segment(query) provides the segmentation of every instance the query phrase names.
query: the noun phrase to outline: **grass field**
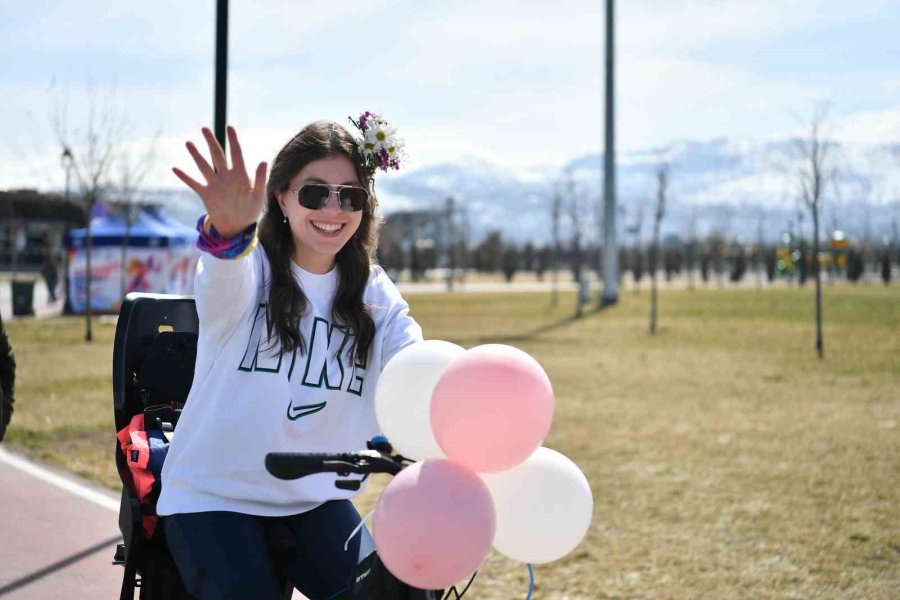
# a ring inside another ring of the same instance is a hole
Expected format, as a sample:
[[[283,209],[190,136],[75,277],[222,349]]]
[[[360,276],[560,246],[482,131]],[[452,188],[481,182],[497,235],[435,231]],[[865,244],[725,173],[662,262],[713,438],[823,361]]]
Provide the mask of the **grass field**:
[[[589,537],[569,557],[537,568],[536,599],[834,598],[887,599],[900,597],[900,287],[825,287],[825,361],[815,359],[812,289],[668,292],[660,296],[660,330],[654,338],[647,335],[648,294],[624,293],[618,306],[572,321],[574,295],[562,294],[559,307],[550,307],[547,294],[523,294],[410,296],[411,305],[428,338],[450,340],[468,347],[487,342],[509,343],[528,351],[546,367],[556,390],[557,412],[547,445],[568,455],[583,469],[592,485],[596,509]],[[112,462],[111,369],[113,325],[97,325],[94,344],[84,345],[81,319],[15,321],[9,327],[19,362],[18,403],[8,442],[38,457],[117,488],[118,482]],[[527,589],[527,569],[494,553],[483,568],[470,595],[478,599],[524,599]],[[385,480],[379,478],[359,500],[361,511],[372,507]]]

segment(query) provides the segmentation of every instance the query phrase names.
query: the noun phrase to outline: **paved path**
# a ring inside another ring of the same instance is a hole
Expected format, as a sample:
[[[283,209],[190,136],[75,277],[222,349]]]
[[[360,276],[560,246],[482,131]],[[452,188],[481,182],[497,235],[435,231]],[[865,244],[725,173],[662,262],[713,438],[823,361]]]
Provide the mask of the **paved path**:
[[[118,597],[123,568],[111,565],[116,545],[121,539],[117,524],[118,499],[116,495],[68,475],[35,464],[0,448],[0,571],[0,599],[5,600],[57,600],[63,598],[113,599]]]
[[[454,284],[454,293],[491,293],[542,292],[551,293],[555,285],[562,291],[576,291],[577,287],[567,273],[562,273],[559,282],[554,284],[548,275],[544,281],[536,281],[529,277],[516,279],[511,283],[492,281],[469,281]],[[707,284],[701,281],[699,274],[695,274],[695,284],[698,289],[732,290],[781,287],[788,287],[791,283],[783,279],[772,283],[758,280],[755,273],[750,273],[738,284],[725,280],[712,279]],[[35,282],[34,297],[34,307],[37,317],[57,315],[62,313],[63,304],[61,299],[54,303],[49,302],[46,286],[41,279]],[[447,283],[437,276],[434,280],[427,282],[413,282],[403,281],[397,285],[403,295],[443,293],[447,291]],[[10,281],[0,279],[0,314],[5,321],[12,317],[12,302]],[[670,282],[659,276],[659,291],[684,290],[690,286],[687,276],[676,277]],[[620,288],[620,293],[633,293],[636,287],[630,277],[626,275]],[[650,291],[650,278],[645,276],[638,288],[643,291]],[[590,282],[590,292],[596,295],[599,285],[593,275]],[[811,279],[807,287],[814,285]]]
[[[124,568],[111,565],[117,543],[122,542],[117,522],[119,503],[118,495],[67,473],[38,464],[0,447],[0,600],[52,600],[69,599],[116,600],[119,596]],[[292,600],[307,600],[304,596],[295,591]]]

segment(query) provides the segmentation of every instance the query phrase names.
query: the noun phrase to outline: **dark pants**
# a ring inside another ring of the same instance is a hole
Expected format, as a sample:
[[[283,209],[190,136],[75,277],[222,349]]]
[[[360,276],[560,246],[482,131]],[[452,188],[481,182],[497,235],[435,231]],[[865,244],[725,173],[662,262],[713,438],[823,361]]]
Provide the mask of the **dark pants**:
[[[209,512],[177,514],[161,518],[168,544],[188,592],[199,600],[279,600],[282,591],[278,587],[278,572],[311,600],[325,600],[340,595],[345,589],[359,562],[374,550],[374,542],[365,527],[353,537],[345,552],[344,544],[361,519],[350,501],[342,500],[328,502],[309,512],[286,517],[262,517],[230,512]]]

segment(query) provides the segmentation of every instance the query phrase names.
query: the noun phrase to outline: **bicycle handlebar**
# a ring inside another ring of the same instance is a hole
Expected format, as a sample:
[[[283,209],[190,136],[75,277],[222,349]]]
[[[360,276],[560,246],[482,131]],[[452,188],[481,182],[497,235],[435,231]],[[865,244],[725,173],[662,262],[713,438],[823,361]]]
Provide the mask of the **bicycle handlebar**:
[[[301,453],[279,452],[266,454],[265,466],[268,472],[279,479],[287,480],[296,479],[313,474],[327,472],[333,472],[343,476],[352,473],[362,474],[383,473],[395,475],[405,466],[400,458],[395,458],[374,450],[345,453]]]

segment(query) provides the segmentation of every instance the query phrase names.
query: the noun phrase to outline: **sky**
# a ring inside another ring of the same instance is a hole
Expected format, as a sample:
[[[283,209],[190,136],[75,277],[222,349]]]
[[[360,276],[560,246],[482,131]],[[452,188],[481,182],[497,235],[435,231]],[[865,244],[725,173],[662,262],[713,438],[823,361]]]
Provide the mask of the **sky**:
[[[406,140],[411,169],[444,162],[488,161],[514,169],[560,166],[572,158],[603,150],[605,3],[601,0],[458,0],[430,3],[406,0],[306,2],[230,0],[228,119],[238,129],[248,162],[271,161],[281,146],[306,123],[324,118],[342,122],[367,110],[382,113]],[[619,151],[644,149],[687,139],[789,135],[817,102],[827,102],[834,135],[863,142],[900,142],[900,8],[895,0],[636,0],[616,3],[617,143]],[[170,166],[193,167],[183,145],[187,139],[200,140],[200,127],[213,123],[215,28],[215,0],[118,2],[109,0],[2,2],[0,14],[0,188],[61,188],[65,177],[51,114],[63,114],[70,141],[78,146],[93,103],[95,114],[113,114],[120,125],[116,140],[133,164],[152,154],[144,183],[153,187],[179,188]]]

